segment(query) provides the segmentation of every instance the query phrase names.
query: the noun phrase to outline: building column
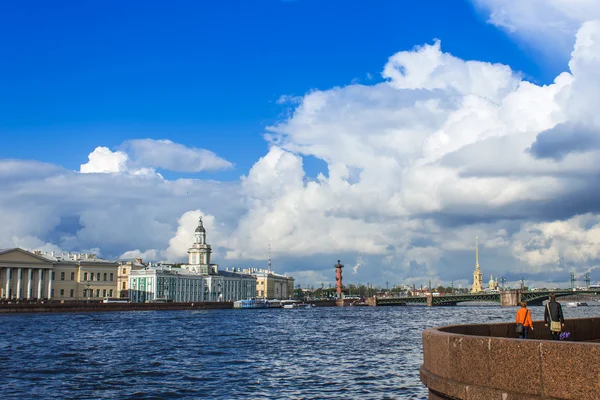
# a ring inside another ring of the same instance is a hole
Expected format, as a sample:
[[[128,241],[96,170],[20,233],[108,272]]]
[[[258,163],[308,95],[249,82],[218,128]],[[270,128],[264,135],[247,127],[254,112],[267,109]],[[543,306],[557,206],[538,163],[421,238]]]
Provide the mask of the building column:
[[[48,270],[48,289],[47,298],[49,299],[51,298],[52,280],[52,270]]]
[[[31,297],[31,292],[32,294],[31,287],[32,283],[33,269],[31,268],[29,268],[27,272],[27,288],[26,299],[30,299]]]
[[[16,298],[19,299],[21,298],[21,277],[23,269],[22,268],[18,268],[16,269],[17,275],[16,294]]]
[[[6,281],[5,294],[5,298],[8,299],[10,294],[10,288],[11,268],[6,268]]]
[[[42,282],[43,274],[43,269],[39,268],[41,269],[38,269],[38,288],[37,286],[38,291],[38,295],[37,296],[38,300],[42,298],[42,292],[43,280]]]

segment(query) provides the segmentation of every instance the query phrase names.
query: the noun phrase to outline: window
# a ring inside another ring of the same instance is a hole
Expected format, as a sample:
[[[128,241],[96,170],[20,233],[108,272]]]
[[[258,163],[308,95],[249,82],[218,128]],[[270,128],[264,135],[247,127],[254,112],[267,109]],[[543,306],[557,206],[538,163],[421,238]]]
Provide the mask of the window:
[[[96,289],[96,297],[100,297],[100,289]]]
[[[60,277],[63,282],[65,279],[65,272],[61,272]]]
[[[73,272],[71,272],[71,279],[72,281],[75,280],[75,273]]]
[[[88,280],[88,274],[86,271],[83,276],[83,280],[86,281]]]
[[[107,273],[104,273],[103,276],[104,279],[102,280],[107,281]]]
[[[125,266],[122,270],[122,274],[127,274]]]
[[[74,289],[70,289],[70,297],[74,297]]]
[[[109,297],[113,297],[113,289],[110,289],[109,292]]]
[[[125,290],[126,288],[126,282],[123,282],[122,285],[122,289]]]
[[[64,296],[64,289],[60,289],[60,296]]]
[[[97,274],[97,279],[95,280],[100,281],[100,275],[102,274],[98,273]]]
[[[107,290],[105,289],[103,289],[103,297],[107,297]]]
[[[114,273],[110,273],[110,281],[114,281]]]

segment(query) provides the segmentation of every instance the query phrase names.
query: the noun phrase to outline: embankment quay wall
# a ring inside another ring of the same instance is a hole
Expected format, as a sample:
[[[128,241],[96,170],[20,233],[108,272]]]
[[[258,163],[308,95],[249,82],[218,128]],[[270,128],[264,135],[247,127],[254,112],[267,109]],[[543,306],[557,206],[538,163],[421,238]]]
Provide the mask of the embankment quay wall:
[[[428,387],[430,400],[518,400],[565,399],[600,400],[600,317],[566,320],[563,330],[571,333],[570,341],[553,341],[542,320],[534,322],[535,339],[516,339],[515,323],[469,325],[458,325],[427,329],[423,333],[423,363],[420,370],[421,381]]]
[[[190,310],[213,309],[233,309],[233,302],[205,302],[183,303],[104,303],[96,301],[90,302],[74,301],[70,302],[50,301],[43,302],[6,302],[0,303],[0,313],[18,313],[41,312],[91,312],[114,311],[135,311],[158,310]],[[316,307],[326,307],[339,306],[342,304],[336,304],[336,300],[309,301]],[[344,305],[351,305],[346,300]]]
[[[17,313],[40,312],[91,312],[114,311],[136,311],[159,310],[190,310],[213,309],[233,309],[233,302],[208,302],[186,303],[108,303],[94,302],[90,303],[80,302],[66,302],[62,303],[49,301],[49,302],[40,303],[0,304],[0,313]]]

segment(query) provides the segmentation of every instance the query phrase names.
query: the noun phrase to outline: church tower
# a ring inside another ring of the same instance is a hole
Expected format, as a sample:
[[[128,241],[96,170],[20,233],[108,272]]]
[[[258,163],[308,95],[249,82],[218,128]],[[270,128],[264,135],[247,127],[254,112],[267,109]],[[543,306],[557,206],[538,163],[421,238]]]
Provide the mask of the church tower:
[[[189,258],[188,262],[190,266],[198,266],[198,272],[207,274],[211,274],[212,270],[209,268],[211,252],[211,246],[206,243],[206,231],[203,225],[202,217],[200,217],[198,226],[195,231],[194,236],[194,242],[188,250]]]
[[[476,236],[476,266],[475,270],[473,274],[473,283],[471,291],[471,293],[479,293],[483,291],[483,285],[482,287],[483,280],[483,276],[481,271],[480,268],[478,260],[478,239]]]

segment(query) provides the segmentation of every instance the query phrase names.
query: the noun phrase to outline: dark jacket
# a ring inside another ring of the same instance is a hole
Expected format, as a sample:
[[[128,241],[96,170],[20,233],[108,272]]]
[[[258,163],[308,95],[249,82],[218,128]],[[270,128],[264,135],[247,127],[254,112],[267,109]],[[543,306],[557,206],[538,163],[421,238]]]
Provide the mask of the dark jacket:
[[[554,300],[548,302],[545,308],[544,317],[544,323],[549,325],[549,320],[548,309],[550,310],[551,320],[556,322],[559,321],[564,324],[564,318],[562,308],[560,304]]]

